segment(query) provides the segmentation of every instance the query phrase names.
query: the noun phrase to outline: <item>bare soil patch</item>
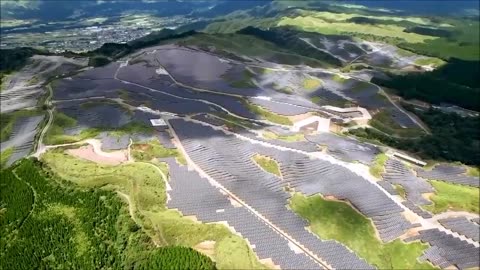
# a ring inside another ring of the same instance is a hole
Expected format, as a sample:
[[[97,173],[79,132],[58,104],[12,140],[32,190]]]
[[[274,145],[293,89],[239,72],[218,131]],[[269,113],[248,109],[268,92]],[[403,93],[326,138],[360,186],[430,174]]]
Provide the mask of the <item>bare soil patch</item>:
[[[211,257],[214,256],[215,252],[215,245],[216,241],[212,241],[209,240],[205,241],[204,241],[194,246],[193,248],[198,251],[206,255]]]
[[[98,163],[102,164],[111,165],[117,165],[127,161],[128,160],[127,155],[125,151],[119,151],[109,152],[108,155],[100,155],[94,151],[93,145],[88,145],[86,146],[82,146],[78,148],[74,149],[67,149],[67,153],[77,157]]]

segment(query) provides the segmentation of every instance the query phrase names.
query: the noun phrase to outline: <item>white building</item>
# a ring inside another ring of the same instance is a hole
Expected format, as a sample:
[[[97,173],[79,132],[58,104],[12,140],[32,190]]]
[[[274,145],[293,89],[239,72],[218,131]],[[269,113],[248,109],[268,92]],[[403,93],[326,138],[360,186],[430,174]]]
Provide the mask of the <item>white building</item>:
[[[167,125],[165,121],[163,119],[159,118],[160,119],[150,119],[150,121],[153,127],[154,126],[165,126]]]
[[[301,130],[324,132],[329,132],[330,128],[330,119],[321,117],[319,116],[310,116],[310,117],[300,120],[294,123],[294,124],[291,128],[292,131],[297,132]]]

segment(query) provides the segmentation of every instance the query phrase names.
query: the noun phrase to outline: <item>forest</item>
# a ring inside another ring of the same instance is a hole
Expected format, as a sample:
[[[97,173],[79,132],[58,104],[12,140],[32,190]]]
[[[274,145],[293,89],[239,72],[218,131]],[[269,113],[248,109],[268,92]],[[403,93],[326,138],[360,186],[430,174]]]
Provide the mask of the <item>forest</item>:
[[[331,55],[316,49],[302,41],[297,37],[299,31],[291,29],[288,27],[278,27],[274,29],[268,30],[263,30],[253,27],[249,26],[237,32],[239,34],[251,35],[256,37],[273,43],[279,46],[287,49],[300,55],[310,57],[324,62],[337,67],[342,66],[341,61]]]
[[[170,246],[156,248],[151,240],[130,217],[126,206],[114,192],[98,189],[80,189],[73,184],[62,180],[42,169],[42,162],[26,158],[14,167],[0,172],[0,247],[0,269],[161,269],[215,269],[215,264],[206,256],[188,247]]]
[[[425,159],[429,159],[451,161],[459,161],[465,164],[472,165],[476,165],[480,164],[480,135],[477,130],[480,125],[480,117],[463,117],[453,113],[444,113],[435,109],[430,109],[426,111],[420,111],[416,110],[415,113],[423,122],[429,126],[432,134],[416,139],[397,139],[383,134],[372,129],[363,128],[352,130],[349,133],[358,137],[378,141],[389,146],[414,153]],[[413,107],[404,105],[406,109],[413,110]]]
[[[396,75],[390,74],[391,79],[382,79],[375,76],[372,80],[373,83],[392,89],[399,95],[406,99],[416,99],[435,104],[439,104],[446,103],[477,111],[480,110],[480,83],[478,79],[480,75],[480,61],[468,61],[457,59],[451,59],[448,64],[438,69],[431,72],[419,73],[415,73],[404,75]]]

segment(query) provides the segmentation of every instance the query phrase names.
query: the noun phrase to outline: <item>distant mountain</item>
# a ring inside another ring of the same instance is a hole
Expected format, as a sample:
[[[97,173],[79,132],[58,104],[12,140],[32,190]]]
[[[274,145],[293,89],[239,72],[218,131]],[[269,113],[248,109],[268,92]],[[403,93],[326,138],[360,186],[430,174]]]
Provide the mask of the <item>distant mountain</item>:
[[[36,20],[42,22],[56,21],[76,18],[100,16],[105,17],[116,16],[126,12],[150,13],[159,16],[169,16],[180,15],[204,17],[211,17],[228,14],[233,11],[241,9],[248,9],[260,5],[264,5],[272,0],[257,0],[245,1],[223,0],[205,0],[193,1],[171,0],[163,0],[159,1],[155,0],[128,1],[94,0],[71,1],[63,0],[58,1],[42,0],[31,1],[19,0],[17,1],[1,1],[1,12],[2,20],[7,19]]]

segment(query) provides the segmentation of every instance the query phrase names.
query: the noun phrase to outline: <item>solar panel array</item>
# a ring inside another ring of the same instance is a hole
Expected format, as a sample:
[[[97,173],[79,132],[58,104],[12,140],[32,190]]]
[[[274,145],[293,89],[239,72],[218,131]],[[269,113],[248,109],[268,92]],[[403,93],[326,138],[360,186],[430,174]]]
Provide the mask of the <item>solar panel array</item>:
[[[480,234],[480,226],[472,221],[469,221],[467,218],[463,217],[453,217],[451,218],[441,219],[437,221],[444,226],[446,228],[479,242]]]
[[[177,209],[184,215],[195,215],[198,220],[206,223],[213,222],[225,221],[238,233],[248,240],[250,244],[254,246],[254,250],[260,259],[271,258],[274,263],[278,265],[283,269],[322,269],[321,265],[316,262],[310,257],[303,253],[296,254],[288,245],[289,241],[267,224],[261,220],[244,207],[234,207],[230,202],[227,196],[223,194],[215,187],[210,184],[207,179],[200,177],[197,172],[187,170],[186,167],[181,167],[176,163],[175,159],[170,158],[160,160],[167,162],[169,166],[170,179],[169,183],[172,189],[168,192],[171,199],[168,203],[168,207]]]
[[[466,171],[464,167],[445,164],[441,164],[434,167],[433,169],[429,171],[421,169],[417,169],[417,175],[423,178],[428,179],[437,180],[441,180],[456,184],[469,185],[469,186],[480,187],[480,179],[477,177],[465,175]]]
[[[416,177],[414,173],[407,168],[401,161],[391,158],[386,161],[385,167],[385,172],[383,175],[383,179],[388,182],[392,184],[396,184],[400,185],[405,189],[406,195],[406,199],[416,205],[427,205],[432,203],[421,195],[424,193],[428,193],[434,191],[430,184],[423,179]]]
[[[402,202],[403,205],[411,210],[418,215],[424,218],[431,218],[432,216],[432,214],[418,206],[412,202],[408,200]]]
[[[405,219],[401,213],[404,210],[394,202],[375,186],[365,179],[338,165],[334,165],[327,161],[310,158],[292,153],[286,160],[280,159],[281,169],[284,179],[289,185],[307,195],[312,195],[318,193],[330,196],[334,196],[336,199],[348,201],[363,214],[372,219],[377,229],[382,240],[386,241],[390,241],[405,233],[413,225]]]
[[[76,120],[77,120],[75,127],[66,128],[65,131],[68,135],[75,135],[83,129],[96,127],[117,128],[122,126],[132,121],[132,117],[128,114],[126,110],[119,105],[106,103],[93,104],[87,108],[82,107],[78,102],[67,102],[57,106],[59,111]],[[88,102],[83,104],[89,104]]]
[[[395,189],[393,185],[386,181],[378,181],[377,184],[378,184],[389,193],[393,195],[399,195],[398,191]]]
[[[116,136],[109,135],[108,132],[101,132],[98,137],[101,141],[101,149],[105,151],[109,151],[116,150],[125,149],[127,148],[130,141],[130,136],[128,135]]]
[[[426,258],[434,264],[442,268],[446,268],[450,265],[454,265],[460,269],[477,268],[480,266],[480,257],[479,259],[480,249],[469,243],[437,229],[430,229],[421,231],[420,230],[418,238],[423,242],[428,242],[433,247],[437,247],[434,249],[430,249],[428,254],[424,254]]]
[[[41,115],[38,116],[20,117],[15,121],[13,126],[12,131],[8,140],[1,143],[0,148],[3,151],[9,148],[13,147],[13,152],[9,157],[6,163],[7,167],[16,161],[28,155],[32,150],[34,143],[34,139],[37,132],[37,128],[45,116]]]
[[[376,155],[380,153],[378,147],[368,144],[359,142],[359,141],[349,138],[341,137],[334,134],[324,132],[319,134],[313,135],[307,135],[306,139],[317,144],[322,145],[326,145],[330,154],[340,159],[348,161],[357,161],[361,162],[365,164],[371,164]]]
[[[222,120],[216,117],[210,116],[212,115],[201,113],[203,114],[198,114],[190,118],[210,124],[214,126],[221,126],[225,124],[225,121]]]
[[[322,160],[310,160],[302,155],[289,151],[283,151],[254,144],[247,143],[235,137],[202,125],[193,123],[180,119],[172,119],[170,122],[185,149],[194,162],[207,173],[281,229],[336,268],[344,268],[359,267],[364,261],[357,259],[355,265],[346,265],[341,262],[355,255],[338,243],[328,245],[338,246],[332,254],[332,248],[324,248],[330,241],[321,241],[304,229],[305,223],[291,211],[285,207],[290,196],[283,188],[288,184],[307,195],[319,193],[326,195],[332,195],[340,199],[348,200],[358,209],[367,216],[373,219],[384,240],[391,240],[397,237],[413,226],[400,213],[404,210],[392,201],[382,192],[372,184],[342,167]],[[256,153],[270,156],[280,162],[283,180],[273,175],[265,172],[254,163],[251,158]],[[334,254],[341,254],[342,261]]]

